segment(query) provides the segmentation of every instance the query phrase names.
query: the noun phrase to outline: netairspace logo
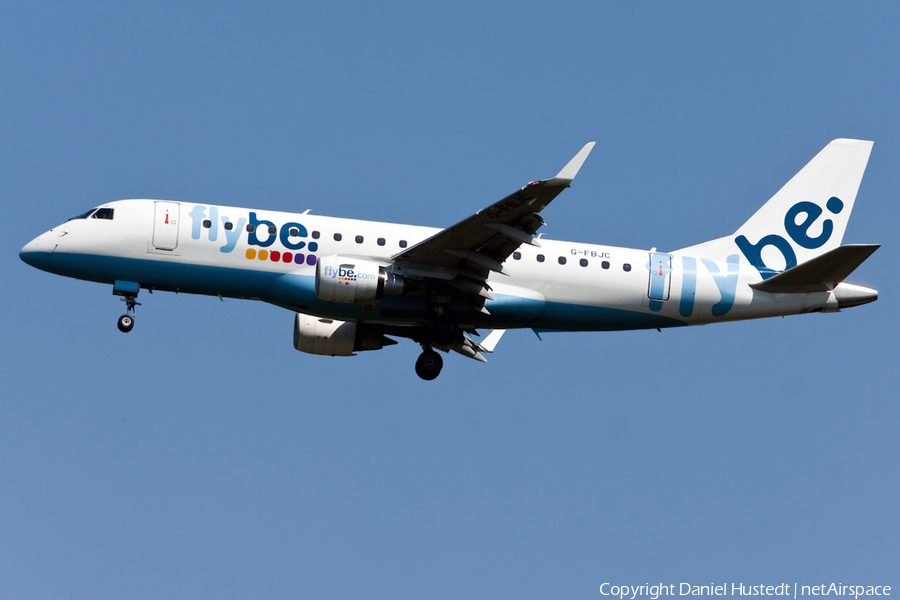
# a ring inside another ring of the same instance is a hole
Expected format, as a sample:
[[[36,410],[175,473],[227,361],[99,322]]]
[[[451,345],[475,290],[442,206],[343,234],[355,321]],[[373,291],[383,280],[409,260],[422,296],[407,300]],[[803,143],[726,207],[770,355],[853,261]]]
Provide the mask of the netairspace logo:
[[[600,586],[600,594],[604,596],[613,596],[623,600],[635,600],[639,597],[644,596],[657,600],[663,596],[777,596],[798,598],[804,596],[840,596],[858,598],[862,596],[891,596],[891,586],[877,585],[845,585],[841,583],[806,585],[783,583],[775,585],[732,583],[694,585],[689,583],[669,584],[646,584],[638,586],[616,585],[606,582]]]

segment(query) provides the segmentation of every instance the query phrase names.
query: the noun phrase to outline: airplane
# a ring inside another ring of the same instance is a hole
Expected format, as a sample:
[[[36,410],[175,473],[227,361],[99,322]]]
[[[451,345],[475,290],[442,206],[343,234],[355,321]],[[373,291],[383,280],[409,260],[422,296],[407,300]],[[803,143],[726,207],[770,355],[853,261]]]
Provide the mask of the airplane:
[[[587,143],[555,177],[531,183],[447,229],[331,217],[153,199],[118,200],[95,207],[38,236],[21,249],[20,258],[32,267],[60,275],[107,284],[127,305],[117,324],[122,333],[132,331],[139,290],[165,291],[264,301],[295,312],[292,344],[300,352],[345,357],[399,343],[394,338],[408,338],[423,347],[414,369],[423,380],[435,380],[444,365],[439,351],[456,353],[484,362],[507,329],[530,328],[539,336],[545,332],[657,329],[816,312],[834,312],[877,300],[877,290],[843,281],[880,245],[841,245],[873,142],[838,138],[830,143],[733,234],[678,250],[634,249],[548,239],[536,233],[545,224],[540,212],[572,182],[595,144]]]

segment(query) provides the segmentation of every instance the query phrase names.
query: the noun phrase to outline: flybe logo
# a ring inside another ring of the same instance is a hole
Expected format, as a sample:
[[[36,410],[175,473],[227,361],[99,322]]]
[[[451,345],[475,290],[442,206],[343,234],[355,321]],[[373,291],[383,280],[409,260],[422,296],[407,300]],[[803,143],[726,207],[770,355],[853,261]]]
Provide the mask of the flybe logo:
[[[248,218],[240,217],[236,221],[224,214],[220,215],[218,207],[212,206],[195,205],[188,214],[191,219],[191,238],[199,241],[204,235],[211,242],[219,242],[220,226],[222,235],[220,253],[232,253],[242,236],[246,234],[246,244],[251,247],[246,250],[246,258],[288,263],[313,265],[317,262],[314,254],[318,249],[318,243],[314,241],[307,242],[308,231],[302,224],[295,222],[284,223],[279,227],[272,221],[258,218],[257,212],[249,212]],[[268,249],[277,243],[281,249]]]
[[[332,279],[336,279],[341,282],[347,282],[356,281],[357,277],[355,271],[351,268],[343,266],[336,268],[327,265],[322,271],[325,276]]]
[[[368,273],[358,273],[349,265],[342,265],[336,268],[331,266],[326,266],[320,270],[323,276],[335,279],[342,283],[349,283],[359,280],[367,280],[376,279],[376,275]]]
[[[784,223],[785,230],[793,242],[802,248],[815,249],[822,247],[833,236],[834,224],[831,219],[825,219],[822,224],[822,231],[817,237],[811,237],[808,232],[824,211],[819,205],[808,201],[802,201],[793,205],[785,214]],[[775,270],[766,265],[762,257],[762,251],[767,246],[774,246],[784,257],[785,271],[797,265],[797,258],[791,243],[782,236],[770,233],[762,238],[754,245],[743,235],[736,237],[735,242],[748,261],[758,270],[763,279],[767,279],[776,274]],[[831,197],[826,203],[826,210],[835,215],[841,213],[845,205],[838,197]],[[798,221],[802,214],[802,221]]]

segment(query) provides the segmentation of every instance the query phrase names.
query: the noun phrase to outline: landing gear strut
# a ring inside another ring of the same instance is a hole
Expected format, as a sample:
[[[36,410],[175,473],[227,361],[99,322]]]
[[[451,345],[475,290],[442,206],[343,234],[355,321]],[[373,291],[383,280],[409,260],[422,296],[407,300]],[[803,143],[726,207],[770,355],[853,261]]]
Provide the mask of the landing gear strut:
[[[416,361],[415,368],[417,375],[422,379],[428,381],[435,379],[440,374],[443,365],[443,361],[440,355],[431,348],[426,348]]]
[[[130,332],[134,326],[134,309],[136,305],[141,305],[136,300],[139,289],[139,285],[135,283],[117,281],[113,290],[114,295],[122,296],[122,301],[126,303],[126,313],[120,316],[117,323],[117,327],[121,332],[126,333]]]
[[[435,320],[431,333],[435,343],[442,346],[449,345],[456,341],[459,334],[459,328],[456,323],[448,319],[442,317]]]

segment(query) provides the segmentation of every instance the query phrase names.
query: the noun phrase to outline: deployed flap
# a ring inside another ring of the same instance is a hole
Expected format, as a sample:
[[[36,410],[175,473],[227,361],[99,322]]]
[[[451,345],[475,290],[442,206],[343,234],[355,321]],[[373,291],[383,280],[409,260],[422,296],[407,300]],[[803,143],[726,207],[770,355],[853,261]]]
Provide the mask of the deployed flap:
[[[832,250],[822,255],[758,283],[750,284],[752,288],[762,291],[774,293],[807,293],[833,290],[840,283],[881,246],[879,245],[845,245]]]
[[[482,353],[492,353],[497,343],[506,330],[494,330],[480,343],[476,342],[464,334],[461,340],[450,345],[449,349],[453,350],[464,356],[483,362],[487,362]]]
[[[481,353],[483,349],[482,347],[467,336],[463,335],[460,341],[452,343],[448,348],[464,356],[486,363],[487,361]]]

